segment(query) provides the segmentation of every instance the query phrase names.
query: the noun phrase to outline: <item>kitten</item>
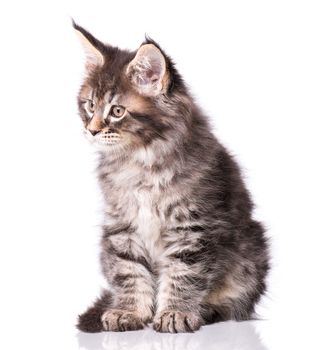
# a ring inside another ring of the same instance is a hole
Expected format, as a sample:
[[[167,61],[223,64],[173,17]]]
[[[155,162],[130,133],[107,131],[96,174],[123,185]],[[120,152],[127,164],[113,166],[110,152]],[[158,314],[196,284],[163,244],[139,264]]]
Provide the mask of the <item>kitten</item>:
[[[102,270],[111,287],[83,314],[79,316],[78,329],[88,332],[139,330],[152,321],[155,330],[161,332],[193,332],[203,325],[224,320],[247,320],[251,318],[257,301],[265,290],[265,278],[269,267],[268,258],[268,248],[262,225],[252,219],[252,202],[244,184],[237,164],[212,133],[207,118],[195,103],[171,60],[155,42],[147,38],[136,52],[125,51],[102,43],[81,27],[73,23],[87,54],[86,67],[87,75],[79,93],[78,104],[86,135],[99,151],[98,179],[105,198],[105,225],[103,229],[101,264]]]

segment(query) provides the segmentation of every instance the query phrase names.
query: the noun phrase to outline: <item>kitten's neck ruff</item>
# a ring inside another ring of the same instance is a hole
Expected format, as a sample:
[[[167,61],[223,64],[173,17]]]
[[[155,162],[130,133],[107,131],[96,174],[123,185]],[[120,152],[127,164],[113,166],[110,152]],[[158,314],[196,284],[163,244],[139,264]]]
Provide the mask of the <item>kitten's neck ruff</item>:
[[[177,138],[174,142],[165,142],[162,140],[155,140],[149,145],[145,147],[140,147],[136,149],[126,148],[121,148],[109,153],[99,151],[99,161],[100,167],[110,167],[111,171],[117,170],[126,164],[135,164],[143,169],[141,170],[154,168],[158,169],[164,167],[172,167],[173,165],[184,161],[185,152],[183,150],[183,141]]]

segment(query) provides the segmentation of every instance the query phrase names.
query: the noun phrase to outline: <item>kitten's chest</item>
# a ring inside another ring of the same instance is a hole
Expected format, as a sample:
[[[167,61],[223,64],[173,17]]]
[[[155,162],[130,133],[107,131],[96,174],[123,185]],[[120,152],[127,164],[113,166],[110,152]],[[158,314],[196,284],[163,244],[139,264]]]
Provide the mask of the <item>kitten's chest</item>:
[[[114,182],[118,190],[114,192],[114,207],[118,216],[121,220],[131,224],[134,229],[133,238],[137,244],[147,251],[152,260],[156,260],[162,251],[162,242],[161,235],[162,229],[165,223],[163,213],[159,209],[165,197],[165,193],[162,184],[162,177],[140,172],[135,173],[133,169],[128,169],[127,172],[128,177],[126,181],[121,175],[115,177]]]
[[[138,191],[134,191],[133,195],[136,203],[137,213],[132,219],[132,223],[136,228],[136,233],[137,237],[145,247],[150,254],[151,258],[155,259],[160,252],[161,244],[161,228],[162,224],[157,208],[156,199],[156,195],[151,191],[144,189],[139,189]]]

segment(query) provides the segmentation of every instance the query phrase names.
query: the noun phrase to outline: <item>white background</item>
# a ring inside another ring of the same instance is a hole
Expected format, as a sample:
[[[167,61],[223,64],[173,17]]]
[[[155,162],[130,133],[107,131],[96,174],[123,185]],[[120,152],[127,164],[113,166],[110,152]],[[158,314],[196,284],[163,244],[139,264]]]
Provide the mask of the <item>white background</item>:
[[[312,39],[312,13],[309,1],[131,1],[12,1],[1,4],[0,19],[1,50],[0,79],[1,116],[0,139],[0,216],[0,277],[0,349],[128,349],[195,349],[311,349],[311,246],[311,197]],[[70,16],[104,42],[136,50],[146,33],[156,40],[174,59],[203,109],[209,114],[216,133],[236,156],[244,170],[248,187],[252,191],[257,207],[255,215],[265,223],[272,243],[272,272],[269,279],[269,290],[258,309],[263,321],[242,323],[224,323],[206,327],[192,335],[160,335],[151,330],[129,333],[86,335],[77,332],[74,326],[77,314],[83,311],[98,293],[104,282],[99,273],[98,252],[101,218],[98,190],[93,170],[95,166],[93,152],[81,132],[82,126],[77,114],[76,97],[83,72],[83,52],[71,26]]]

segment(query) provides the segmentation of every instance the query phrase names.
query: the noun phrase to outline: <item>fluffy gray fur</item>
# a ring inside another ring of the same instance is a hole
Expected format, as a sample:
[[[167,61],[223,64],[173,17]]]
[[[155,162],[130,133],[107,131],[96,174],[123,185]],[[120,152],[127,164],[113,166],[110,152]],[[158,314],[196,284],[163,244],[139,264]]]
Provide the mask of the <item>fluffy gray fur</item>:
[[[212,133],[207,118],[197,106],[171,60],[155,42],[148,38],[136,52],[125,51],[102,43],[81,27],[74,24],[87,52],[87,76],[81,88],[78,100],[80,114],[85,126],[87,136],[99,151],[98,179],[104,196],[106,223],[103,229],[101,264],[104,274],[110,285],[110,290],[105,290],[95,304],[79,317],[78,328],[86,332],[136,330],[151,322],[156,331],[173,333],[195,331],[205,324],[231,319],[246,320],[252,317],[255,305],[265,288],[265,279],[268,269],[268,248],[261,224],[252,219],[252,203],[244,184],[237,164]]]

